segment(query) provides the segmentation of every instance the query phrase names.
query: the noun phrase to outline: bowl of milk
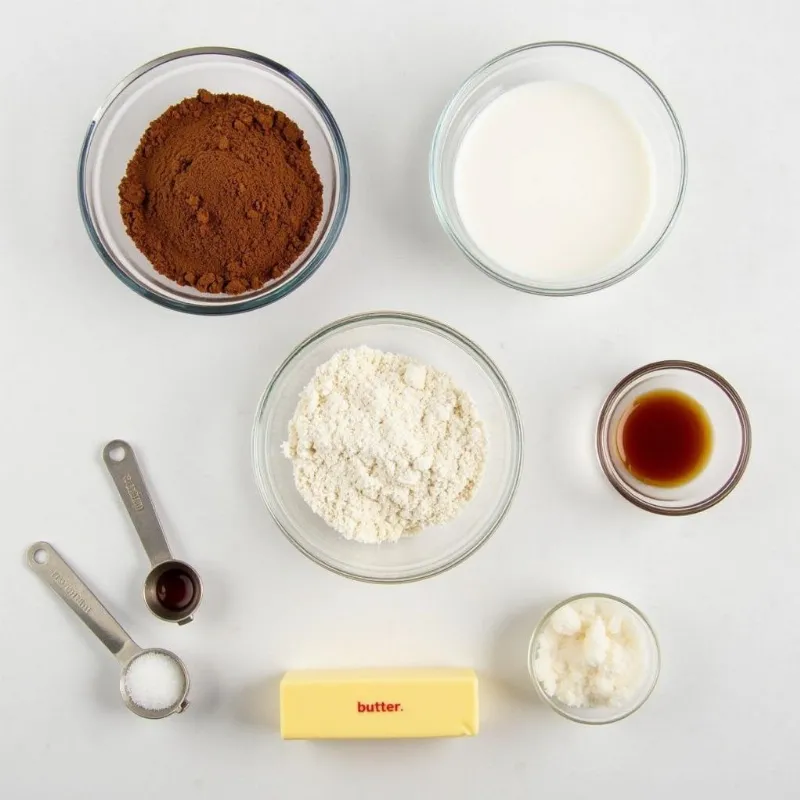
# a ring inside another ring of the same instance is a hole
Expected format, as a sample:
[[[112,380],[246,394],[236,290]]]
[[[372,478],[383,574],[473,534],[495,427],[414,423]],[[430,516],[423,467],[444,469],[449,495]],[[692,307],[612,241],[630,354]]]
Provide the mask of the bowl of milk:
[[[662,92],[640,69],[617,55],[593,46],[570,42],[549,42],[523,46],[498,56],[469,77],[445,108],[434,134],[428,173],[435,210],[446,232],[472,263],[500,282],[526,292],[554,296],[586,293],[610,286],[635,272],[656,253],[674,224],[685,192],[687,163],[684,138],[677,117]]]

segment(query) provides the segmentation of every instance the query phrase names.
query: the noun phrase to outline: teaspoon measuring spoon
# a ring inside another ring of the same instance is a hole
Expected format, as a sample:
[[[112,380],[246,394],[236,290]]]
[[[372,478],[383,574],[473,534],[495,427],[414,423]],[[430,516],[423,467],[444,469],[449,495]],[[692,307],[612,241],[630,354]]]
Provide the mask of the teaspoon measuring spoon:
[[[189,622],[202,597],[202,584],[198,574],[191,566],[172,557],[161,526],[131,445],[121,440],[113,440],[106,445],[103,451],[104,461],[151,563],[151,569],[144,583],[144,599],[152,613],[164,621],[175,622],[181,625]]]
[[[27,564],[66,604],[92,631],[116,658],[121,665],[120,690],[125,705],[138,716],[150,719],[160,719],[182,711],[188,706],[189,676],[185,665],[174,653],[158,648],[144,649],[137,645],[105,607],[48,542],[37,542],[29,547],[27,554]],[[183,676],[183,686],[175,701],[164,708],[150,709],[136,704],[128,691],[126,677],[131,666],[138,658],[151,654],[170,659]]]

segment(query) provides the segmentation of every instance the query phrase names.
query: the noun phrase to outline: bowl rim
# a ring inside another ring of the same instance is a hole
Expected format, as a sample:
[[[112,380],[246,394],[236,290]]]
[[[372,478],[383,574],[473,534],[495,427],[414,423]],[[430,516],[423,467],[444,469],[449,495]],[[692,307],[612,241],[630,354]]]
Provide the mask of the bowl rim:
[[[544,613],[535,627],[529,641],[528,650],[528,672],[537,693],[542,700],[555,711],[568,720],[582,724],[594,726],[606,725],[625,719],[640,709],[651,696],[658,682],[661,670],[661,650],[658,638],[648,617],[632,603],[618,596],[607,593],[589,592],[573,595],[557,603]],[[586,719],[569,712],[567,706],[563,706],[546,694],[535,674],[534,664],[536,643],[545,625],[556,611],[573,602],[584,599],[602,599],[616,602],[624,606],[640,620],[650,635],[655,655],[655,668],[649,687],[637,703],[623,713],[612,716],[606,719]]]
[[[594,45],[568,40],[551,40],[522,45],[504,52],[485,63],[466,78],[446,104],[437,122],[429,154],[428,173],[429,187],[436,216],[449,237],[472,264],[489,276],[504,285],[523,292],[544,296],[563,297],[592,293],[616,284],[640,270],[660,249],[676,222],[686,194],[688,167],[685,137],[677,116],[665,95],[648,75],[633,63],[611,51]],[[592,283],[563,287],[548,286],[513,279],[496,271],[463,241],[451,223],[442,198],[443,194],[438,177],[438,166],[446,137],[446,123],[459,108],[465,97],[473,88],[473,83],[504,61],[518,54],[549,47],[576,48],[610,58],[632,71],[648,85],[662,104],[672,124],[679,150],[680,164],[680,180],[677,194],[667,223],[650,247],[632,264],[614,275]]]
[[[752,430],[748,412],[740,395],[726,379],[715,371],[698,363],[684,360],[663,360],[644,365],[622,378],[612,390],[604,402],[599,414],[596,428],[595,449],[602,470],[612,486],[626,499],[638,507],[648,511],[666,516],[685,516],[706,510],[716,505],[733,491],[743,476],[750,458],[752,446]],[[643,499],[620,478],[606,451],[606,430],[613,412],[620,400],[634,382],[652,373],[666,370],[685,371],[697,374],[713,383],[727,396],[737,415],[742,433],[742,443],[736,465],[724,484],[707,498],[687,505],[665,507]]]
[[[161,306],[189,314],[213,316],[241,313],[268,305],[291,293],[315,273],[330,253],[337,241],[342,230],[348,209],[350,192],[350,174],[349,159],[343,137],[332,113],[317,92],[301,77],[283,65],[264,56],[242,49],[223,47],[194,47],[171,52],[151,60],[131,72],[115,85],[92,117],[81,145],[77,177],[78,199],[82,221],[94,248],[111,272],[129,288],[141,296]],[[103,244],[93,223],[86,184],[86,170],[97,127],[121,93],[137,80],[159,66],[185,58],[205,55],[219,55],[251,61],[280,76],[298,89],[323,120],[333,145],[334,159],[338,167],[338,189],[333,199],[330,225],[326,234],[320,238],[302,269],[297,270],[267,293],[251,299],[233,297],[229,303],[210,305],[197,305],[165,296],[141,285],[126,274]]]
[[[380,310],[346,316],[323,326],[300,342],[276,369],[263,392],[257,406],[251,433],[251,455],[254,478],[262,498],[273,520],[289,541],[310,560],[334,573],[360,582],[378,584],[402,584],[420,581],[448,571],[469,558],[488,541],[506,517],[515,497],[520,482],[524,455],[524,434],[520,412],[510,386],[491,358],[477,345],[464,335],[443,323],[424,316],[398,311]],[[512,438],[514,448],[511,480],[506,491],[506,499],[498,509],[493,520],[470,547],[455,558],[439,566],[410,576],[390,577],[377,577],[364,575],[352,569],[340,569],[309,551],[283,523],[275,509],[270,484],[261,469],[261,458],[264,452],[263,437],[259,432],[259,424],[277,383],[292,365],[294,360],[314,344],[341,330],[359,327],[368,323],[386,324],[399,324],[423,329],[448,340],[471,355],[487,373],[503,399],[514,434]]]

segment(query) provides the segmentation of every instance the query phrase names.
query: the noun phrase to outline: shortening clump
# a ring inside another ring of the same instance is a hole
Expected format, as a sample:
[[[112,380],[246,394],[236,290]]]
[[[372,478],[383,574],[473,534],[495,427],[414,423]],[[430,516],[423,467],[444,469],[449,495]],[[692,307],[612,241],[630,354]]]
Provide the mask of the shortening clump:
[[[470,397],[453,383],[451,376],[404,356],[362,347],[340,351],[319,367],[301,394],[282,450],[292,460],[295,484],[311,509],[345,537],[363,542],[391,541],[453,519],[474,493],[483,473],[487,448],[484,428]]]
[[[584,597],[565,604],[555,611],[537,638],[534,665],[535,674],[544,692],[567,706],[579,708],[594,707],[618,708],[630,702],[640,690],[644,682],[648,657],[645,649],[642,626],[625,606],[611,599]]]

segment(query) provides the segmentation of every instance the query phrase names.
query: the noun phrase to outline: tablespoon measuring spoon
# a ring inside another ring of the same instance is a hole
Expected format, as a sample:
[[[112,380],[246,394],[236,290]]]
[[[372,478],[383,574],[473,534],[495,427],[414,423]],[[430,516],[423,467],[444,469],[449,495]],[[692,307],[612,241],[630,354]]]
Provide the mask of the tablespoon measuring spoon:
[[[103,451],[104,461],[151,563],[151,569],[144,582],[144,598],[151,612],[161,619],[181,625],[189,622],[202,597],[202,583],[196,571],[189,565],[172,557],[161,526],[131,445],[121,440],[113,440],[106,445]]]
[[[116,658],[121,665],[120,690],[125,705],[138,716],[150,719],[160,719],[182,711],[188,706],[189,676],[185,665],[174,653],[158,648],[144,649],[137,645],[92,592],[48,542],[37,542],[27,549],[27,564],[66,604],[92,631]]]

